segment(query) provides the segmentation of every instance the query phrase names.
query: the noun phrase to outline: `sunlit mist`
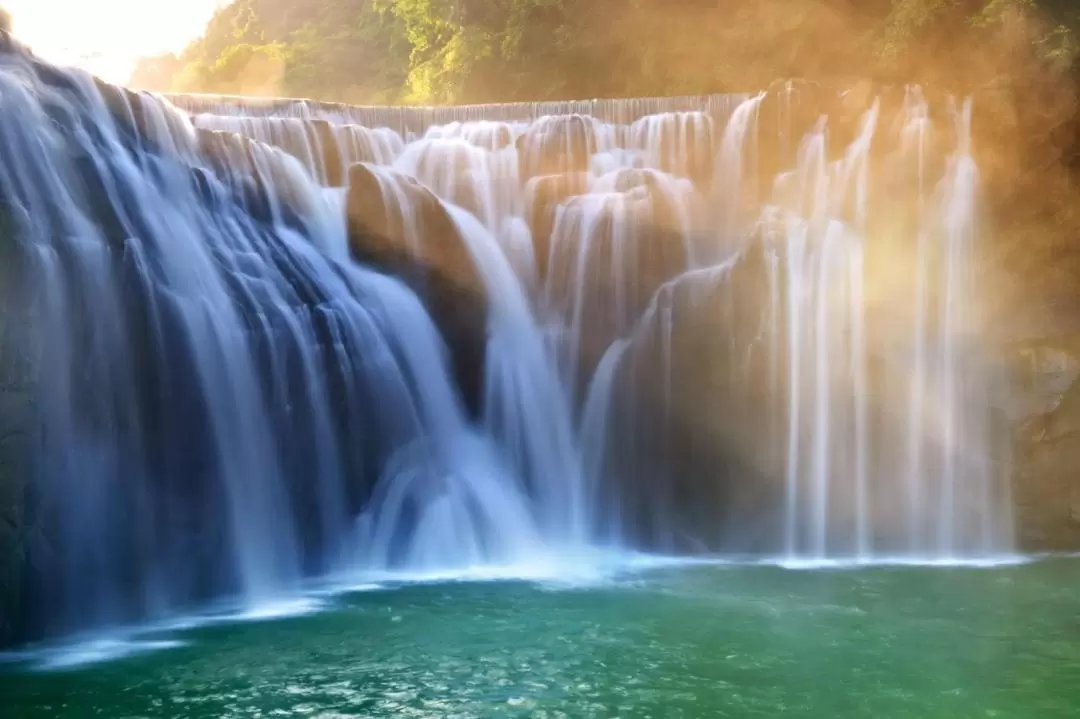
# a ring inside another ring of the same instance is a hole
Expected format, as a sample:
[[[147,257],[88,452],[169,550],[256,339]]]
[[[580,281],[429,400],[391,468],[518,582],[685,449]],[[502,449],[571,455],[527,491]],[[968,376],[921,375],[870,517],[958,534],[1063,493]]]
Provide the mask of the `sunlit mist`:
[[[1080,0],[0,0],[0,696],[7,716],[487,716],[1074,716],[1080,696],[1075,590],[1080,568]]]
[[[7,0],[2,4],[13,16],[15,30],[19,38],[40,56],[57,64],[81,67],[111,82],[122,83],[127,81],[137,60],[141,57],[179,51],[202,32],[215,9],[226,4],[225,0],[123,0]]]

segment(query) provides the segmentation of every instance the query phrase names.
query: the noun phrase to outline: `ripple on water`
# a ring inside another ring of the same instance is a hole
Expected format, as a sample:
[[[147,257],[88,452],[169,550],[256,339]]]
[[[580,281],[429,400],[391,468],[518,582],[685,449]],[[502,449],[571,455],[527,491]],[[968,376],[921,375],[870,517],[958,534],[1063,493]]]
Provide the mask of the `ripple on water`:
[[[535,582],[417,584],[344,598],[299,621],[218,627],[193,634],[188,649],[133,658],[119,668],[93,667],[59,677],[48,673],[0,672],[0,693],[11,716],[81,719],[86,716],[309,717],[336,719],[399,717],[512,717],[887,716],[1037,716],[1041,719],[1073,719],[1080,695],[1075,679],[1080,653],[1067,638],[1075,622],[1074,588],[1080,564],[1066,559],[986,571],[928,569],[801,572],[747,565],[669,568],[584,591],[554,592]]]
[[[888,557],[865,560],[808,560],[784,558],[758,559],[712,557],[684,558],[599,550],[591,550],[541,558],[529,563],[467,568],[451,572],[366,574],[328,580],[304,594],[239,608],[226,607],[207,613],[180,617],[137,628],[122,628],[110,635],[79,636],[62,644],[35,647],[21,652],[0,653],[0,664],[23,664],[42,671],[74,669],[189,645],[192,638],[182,634],[205,626],[249,622],[270,622],[322,612],[335,606],[330,597],[376,591],[396,591],[408,585],[502,582],[515,580],[528,582],[543,590],[594,589],[600,586],[647,587],[674,597],[709,599],[710,592],[697,592],[708,588],[657,582],[652,578],[655,571],[713,567],[736,570],[747,565],[770,566],[799,571],[866,570],[894,567],[941,569],[1002,569],[1056,558],[1009,555],[969,559]],[[774,597],[740,597],[737,593],[724,599],[711,594],[712,600],[728,605],[738,601],[775,606],[776,613],[798,611],[799,604]],[[809,604],[814,610],[862,615],[863,609],[830,603]],[[506,618],[491,620],[506,623]]]

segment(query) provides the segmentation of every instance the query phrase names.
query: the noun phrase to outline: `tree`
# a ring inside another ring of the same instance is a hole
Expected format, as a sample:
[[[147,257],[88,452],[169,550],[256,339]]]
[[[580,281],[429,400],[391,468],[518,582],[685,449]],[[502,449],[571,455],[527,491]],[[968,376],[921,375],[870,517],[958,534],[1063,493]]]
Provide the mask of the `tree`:
[[[235,87],[239,61],[275,61],[277,81],[264,87],[267,92],[351,102],[451,103],[682,94],[754,90],[782,77],[839,78],[851,75],[891,82],[917,81],[958,88],[983,87],[1018,75],[1010,65],[1037,62],[1044,71],[1067,77],[1077,64],[1080,12],[1070,0],[575,0],[237,0],[214,15],[204,35],[185,50],[175,66],[159,58],[148,60],[138,77],[160,79],[170,71],[169,90],[208,90]]]

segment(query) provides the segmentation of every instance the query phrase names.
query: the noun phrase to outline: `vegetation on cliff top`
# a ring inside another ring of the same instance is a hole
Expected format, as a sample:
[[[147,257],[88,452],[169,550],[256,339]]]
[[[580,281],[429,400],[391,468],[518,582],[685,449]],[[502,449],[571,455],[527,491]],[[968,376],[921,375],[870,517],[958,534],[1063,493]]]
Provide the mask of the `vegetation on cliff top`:
[[[985,84],[1015,68],[1018,51],[1050,73],[1070,70],[1077,60],[1079,13],[1068,0],[762,0],[730,2],[699,0],[236,0],[216,13],[204,35],[180,55],[149,59],[138,67],[132,83],[147,89],[298,96],[358,103],[451,103],[687,94],[757,89],[780,77],[850,76]]]
[[[166,91],[305,97],[359,104],[502,102],[745,91],[766,87],[777,78],[867,78],[886,83],[918,82],[938,88],[976,94],[980,164],[1000,241],[987,254],[988,261],[1003,270],[1001,291],[993,295],[1007,308],[1038,279],[1045,312],[1020,330],[1038,333],[1034,325],[1059,323],[1080,305],[1075,287],[1080,271],[1080,216],[1075,174],[1080,147],[1076,78],[1080,70],[1080,8],[1071,0],[382,0],[236,0],[216,13],[204,35],[178,56],[155,57],[142,62],[131,81],[135,87]]]

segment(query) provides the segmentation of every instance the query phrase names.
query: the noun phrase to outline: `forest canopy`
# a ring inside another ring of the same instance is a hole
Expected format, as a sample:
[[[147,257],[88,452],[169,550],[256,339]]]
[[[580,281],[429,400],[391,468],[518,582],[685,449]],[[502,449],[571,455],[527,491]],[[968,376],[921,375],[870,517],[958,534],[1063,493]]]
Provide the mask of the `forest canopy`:
[[[1068,0],[238,0],[217,11],[204,34],[179,55],[145,59],[135,71],[131,85],[152,90],[291,96],[359,103],[462,103],[710,93],[759,89],[777,78],[867,77],[887,81],[917,81],[982,86],[1035,65],[1044,73],[1070,73],[1077,63],[1080,10]]]

